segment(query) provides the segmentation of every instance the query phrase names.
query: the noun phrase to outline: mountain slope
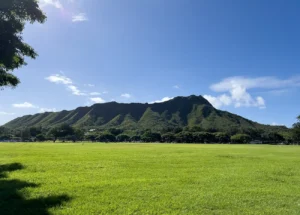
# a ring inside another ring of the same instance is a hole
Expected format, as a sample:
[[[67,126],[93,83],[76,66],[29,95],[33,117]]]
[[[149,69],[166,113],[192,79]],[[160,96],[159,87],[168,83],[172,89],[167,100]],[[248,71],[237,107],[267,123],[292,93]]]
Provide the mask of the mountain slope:
[[[93,128],[97,127],[105,129],[112,128],[120,128],[126,130],[141,130],[150,129],[156,131],[160,131],[178,127],[193,126],[199,126],[204,129],[211,129],[221,131],[231,129],[247,129],[251,128],[270,129],[272,126],[263,125],[246,119],[237,115],[215,109],[208,101],[201,96],[191,96],[187,97],[177,97],[171,100],[162,103],[146,104],[133,103],[129,104],[125,104],[113,102],[101,104],[95,104],[90,107],[80,107],[74,110],[68,111],[64,111],[53,113],[44,113],[19,117],[4,125],[6,128],[17,129],[27,127],[40,127],[47,128],[60,125],[64,123],[77,127],[86,128]]]

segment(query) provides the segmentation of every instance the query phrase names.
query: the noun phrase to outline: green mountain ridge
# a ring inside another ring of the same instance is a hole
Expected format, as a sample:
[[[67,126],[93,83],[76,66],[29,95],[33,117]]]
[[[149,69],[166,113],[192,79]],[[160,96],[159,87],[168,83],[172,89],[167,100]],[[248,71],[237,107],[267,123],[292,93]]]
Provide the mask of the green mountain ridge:
[[[68,111],[64,110],[59,112],[50,112],[42,113],[20,117],[13,120],[3,126],[12,129],[18,129],[26,127],[38,127],[49,128],[66,123],[75,127],[86,128],[99,128],[103,129],[118,128],[125,130],[143,130],[150,129],[154,131],[160,131],[189,126],[189,127],[198,126],[207,130],[228,131],[228,129],[278,129],[285,129],[285,126],[273,126],[260,124],[228,112],[215,109],[206,99],[201,96],[192,95],[187,97],[176,97],[166,102],[150,104],[132,103],[127,104],[123,103],[112,102],[100,104],[95,104],[89,107],[79,107],[74,110]]]

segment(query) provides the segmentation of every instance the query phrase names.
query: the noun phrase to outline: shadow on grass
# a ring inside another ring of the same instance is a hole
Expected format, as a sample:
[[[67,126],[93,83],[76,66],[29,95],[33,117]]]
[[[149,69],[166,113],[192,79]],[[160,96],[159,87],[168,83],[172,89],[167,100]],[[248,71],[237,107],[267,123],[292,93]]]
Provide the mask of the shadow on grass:
[[[17,163],[10,164],[0,165],[0,215],[14,215],[18,214],[23,215],[46,215],[50,214],[47,209],[54,207],[58,207],[62,205],[71,199],[67,195],[51,196],[33,199],[26,199],[22,194],[20,190],[25,188],[34,187],[38,187],[38,185],[33,183],[29,183],[24,181],[12,179],[8,179],[8,173],[10,172],[24,169],[24,165]]]

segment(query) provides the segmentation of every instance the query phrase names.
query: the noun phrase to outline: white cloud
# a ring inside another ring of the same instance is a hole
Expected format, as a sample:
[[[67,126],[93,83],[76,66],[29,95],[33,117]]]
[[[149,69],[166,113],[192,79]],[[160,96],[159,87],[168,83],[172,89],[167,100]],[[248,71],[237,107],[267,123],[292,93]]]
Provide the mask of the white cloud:
[[[39,3],[41,7],[50,6],[52,6],[58,9],[62,9],[63,7],[60,1],[58,0],[39,0]]]
[[[79,13],[79,14],[72,16],[72,22],[79,22],[88,21],[88,19],[85,13]]]
[[[90,98],[90,101],[94,103],[104,103],[105,101],[105,100],[99,97],[93,97],[95,98]]]
[[[220,108],[224,106],[234,105],[235,108],[242,107],[257,107],[261,109],[267,108],[266,106],[264,98],[260,96],[255,97],[250,94],[249,90],[254,89],[267,89],[271,92],[280,93],[287,92],[286,88],[293,87],[300,87],[300,76],[296,76],[288,79],[279,79],[275,77],[263,77],[253,78],[237,77],[233,77],[227,78],[218,83],[211,85],[211,89],[216,92],[224,93],[218,96],[205,95],[204,97],[214,106],[217,108]]]
[[[65,76],[59,74],[55,74],[53,75],[52,75],[48,77],[44,78],[47,80],[53,83],[68,85],[68,84],[72,84],[72,80],[69,78]]]
[[[172,97],[165,97],[160,100],[158,100],[150,102],[150,104],[156,103],[160,103],[168,101],[174,98]]]
[[[85,93],[80,90],[79,90],[77,86],[73,85],[73,81],[69,78],[64,75],[57,74],[44,78],[47,80],[53,83],[66,85],[66,88],[70,91],[71,91],[73,95],[81,96],[85,96],[88,94],[86,93]]]
[[[91,87],[95,87],[95,85],[91,84],[85,84],[85,86]]]
[[[41,113],[48,112],[56,112],[57,111],[56,108],[40,108],[39,112]]]
[[[90,95],[93,96],[101,95],[101,93],[97,92],[91,92]]]
[[[11,113],[0,111],[0,115],[15,115],[15,113]]]
[[[212,85],[211,88],[214,91],[219,92],[223,92],[231,90],[234,86],[241,86],[247,89],[259,88],[264,89],[276,89],[286,87],[300,86],[300,76],[293,77],[288,79],[279,79],[275,77],[266,77],[252,78],[248,78],[237,76],[233,77],[227,78],[218,83]]]
[[[11,105],[16,108],[38,108],[38,107],[28,102],[23,102],[25,103],[16,104]]]
[[[72,85],[68,85],[67,88],[71,91],[73,95],[81,96],[85,96],[86,94],[80,91],[76,86]]]
[[[132,97],[133,96],[127,93],[123,93],[125,94],[121,94],[121,97],[126,98],[128,99]]]
[[[285,126],[285,125],[274,122],[270,125],[275,126]]]
[[[177,85],[174,85],[173,88],[175,89],[179,89],[181,88]]]
[[[224,95],[216,97],[209,95],[204,95],[203,97],[209,101],[215,108],[220,108],[225,104],[221,101],[221,97],[223,96],[227,96],[226,97],[228,96]],[[229,99],[227,103],[230,103],[231,105],[231,101],[232,103],[230,96]]]
[[[103,91],[102,94],[108,94],[108,91]]]

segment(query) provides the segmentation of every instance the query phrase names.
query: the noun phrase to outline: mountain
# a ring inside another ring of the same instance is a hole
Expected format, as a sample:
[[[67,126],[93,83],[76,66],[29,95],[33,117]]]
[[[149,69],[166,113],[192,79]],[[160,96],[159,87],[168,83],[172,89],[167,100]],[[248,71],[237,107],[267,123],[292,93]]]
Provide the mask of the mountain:
[[[206,99],[201,96],[192,95],[188,97],[175,97],[174,99],[161,103],[148,104],[134,103],[126,104],[122,103],[112,102],[101,104],[95,104],[90,107],[80,107],[74,110],[68,111],[64,110],[60,112],[48,112],[20,117],[13,120],[4,125],[6,128],[17,129],[27,127],[39,127],[48,128],[60,125],[64,123],[77,127],[84,128],[100,128],[104,129],[115,128],[120,128],[124,130],[141,130],[150,129],[154,131],[159,131],[181,127],[190,126],[188,127],[198,126],[207,130],[211,129],[221,131],[227,131],[230,129],[279,129],[285,127],[279,127],[260,124],[249,120],[237,115],[228,112],[215,109]]]

